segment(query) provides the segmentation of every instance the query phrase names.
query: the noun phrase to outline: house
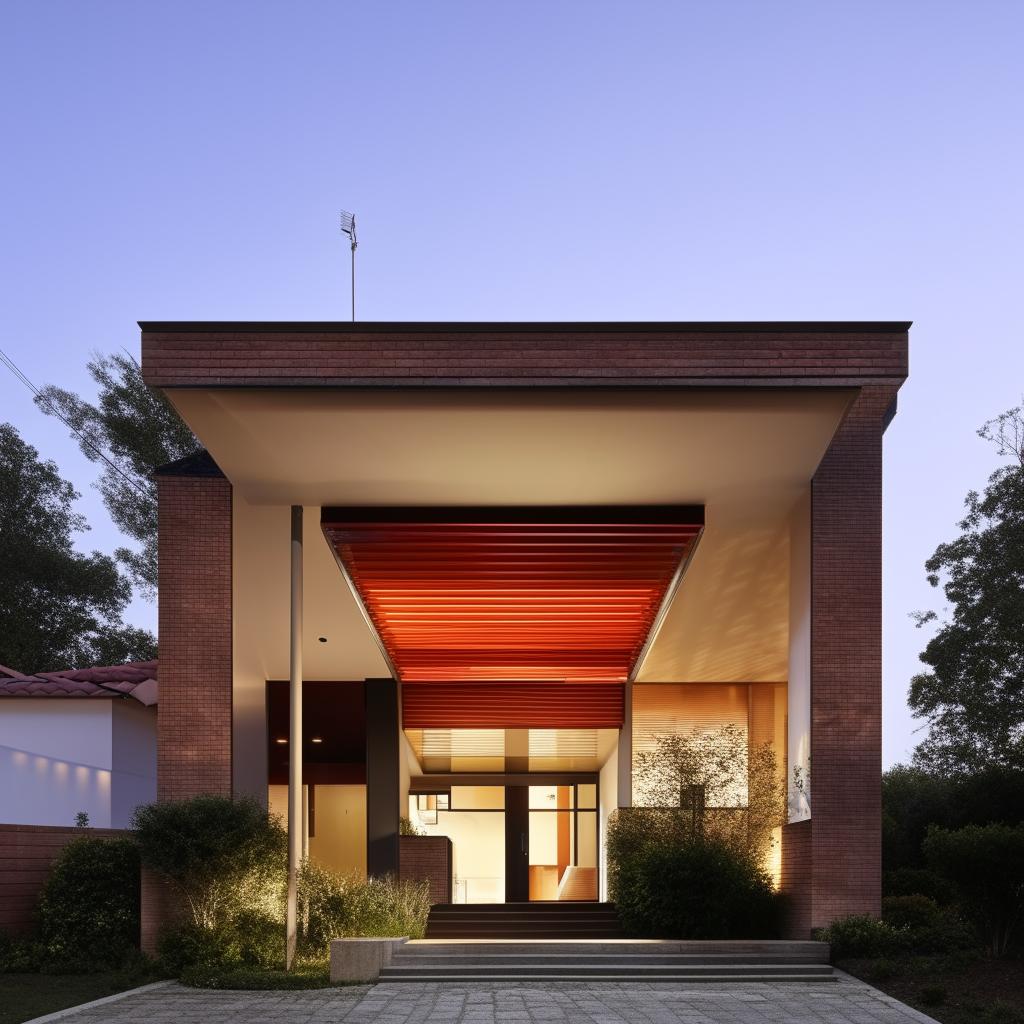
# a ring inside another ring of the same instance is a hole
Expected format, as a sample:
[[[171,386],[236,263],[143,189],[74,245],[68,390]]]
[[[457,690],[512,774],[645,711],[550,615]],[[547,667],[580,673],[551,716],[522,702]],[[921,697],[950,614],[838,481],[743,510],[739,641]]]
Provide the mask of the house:
[[[74,826],[78,815],[85,814],[90,825],[97,828],[127,828],[137,805],[156,800],[157,712],[157,662],[151,661],[108,667],[98,667],[26,675],[0,665],[0,822],[11,825]]]
[[[248,795],[289,816],[293,861],[303,853],[339,869],[404,874],[400,818],[451,843],[450,899],[466,903],[607,898],[602,836],[610,813],[642,801],[633,766],[663,738],[732,727],[752,745],[770,744],[791,799],[772,865],[792,904],[791,934],[801,936],[843,914],[879,912],[880,884],[882,438],[907,371],[908,323],[146,323],[141,323],[143,378],[167,396],[207,450],[159,470],[161,708],[158,727],[158,793],[165,799],[208,793]],[[735,792],[746,792],[745,762],[736,763]]]

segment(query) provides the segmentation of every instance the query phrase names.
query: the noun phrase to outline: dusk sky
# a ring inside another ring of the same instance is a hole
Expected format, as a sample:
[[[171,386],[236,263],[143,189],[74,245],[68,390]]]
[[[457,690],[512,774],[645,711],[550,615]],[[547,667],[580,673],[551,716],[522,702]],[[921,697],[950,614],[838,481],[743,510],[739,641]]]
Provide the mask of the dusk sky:
[[[1000,458],[974,431],[986,420],[1020,402],[1024,388],[1024,304],[1021,300],[1024,239],[1024,5],[1019,2],[576,2],[137,2],[5,0],[0,26],[3,144],[2,332],[0,345],[34,382],[92,392],[84,365],[91,351],[138,353],[137,319],[328,320],[348,317],[348,253],[336,226],[341,207],[356,211],[360,232],[358,317],[369,320],[911,320],[911,374],[885,442],[885,764],[905,760],[916,741],[904,697],[927,633],[914,628],[909,612],[942,604],[925,580],[923,563],[938,543],[954,536],[966,491],[981,487]],[[1,415],[75,483],[92,529],[80,546],[112,551],[121,541],[91,484],[97,475],[60,423],[43,416],[14,377],[0,369]],[[155,606],[137,600],[131,619],[155,627]]]

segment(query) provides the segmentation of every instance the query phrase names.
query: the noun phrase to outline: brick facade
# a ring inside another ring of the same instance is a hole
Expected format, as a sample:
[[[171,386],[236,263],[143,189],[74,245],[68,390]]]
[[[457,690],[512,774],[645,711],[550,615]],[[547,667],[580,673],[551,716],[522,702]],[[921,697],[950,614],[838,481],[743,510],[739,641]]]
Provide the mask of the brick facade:
[[[430,888],[431,905],[452,903],[452,841],[444,836],[401,836],[399,852],[399,878],[404,881],[428,881]]]
[[[150,386],[180,387],[333,385],[338,386],[671,386],[682,384],[809,383],[816,379],[836,385],[907,376],[906,324],[342,324],[217,324],[142,323],[143,377]]]
[[[159,603],[160,701],[158,719],[158,799],[182,799],[200,794],[232,795],[232,493],[230,483],[221,475],[188,476],[176,474],[158,475],[159,513]]]
[[[879,914],[881,893],[881,711],[882,433],[896,397],[896,386],[862,387],[837,431],[812,481],[811,588],[811,873],[809,877],[812,927],[824,926],[837,917],[854,913]]]
[[[80,838],[109,838],[126,835],[122,830],[105,829],[2,824],[0,828],[0,932],[12,935],[26,935],[32,927],[39,894],[55,859],[70,841]]]
[[[808,819],[784,825],[782,832],[782,855],[780,889],[786,898],[784,932],[786,938],[805,939],[810,935],[812,928],[811,844],[812,820]]]

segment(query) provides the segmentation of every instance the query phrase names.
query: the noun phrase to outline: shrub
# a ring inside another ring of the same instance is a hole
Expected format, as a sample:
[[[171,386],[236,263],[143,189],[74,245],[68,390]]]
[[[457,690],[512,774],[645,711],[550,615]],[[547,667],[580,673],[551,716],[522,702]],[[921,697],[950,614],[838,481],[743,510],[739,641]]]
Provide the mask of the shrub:
[[[932,826],[922,846],[930,865],[953,883],[960,894],[964,908],[977,923],[992,954],[999,957],[1005,953],[1015,926],[1024,912],[1024,824],[1014,827],[993,824],[984,826],[970,825],[955,832]]]
[[[253,800],[202,796],[187,800],[149,804],[137,809],[133,824],[143,864],[165,877],[182,898],[183,906],[193,924],[214,933],[227,927],[243,911],[267,918],[282,918],[287,859],[287,836],[279,821]]]
[[[923,954],[952,952],[976,945],[976,937],[972,929],[965,924],[952,909],[940,907],[935,901],[919,894],[909,896],[887,897],[883,900],[883,920],[896,930],[905,932],[905,944],[910,951]]]
[[[139,877],[139,853],[135,843],[127,839],[82,837],[70,841],[57,857],[39,896],[39,937],[45,958],[53,962],[81,969],[97,963],[107,966],[138,946],[140,914]]]
[[[35,973],[39,970],[45,958],[45,951],[42,945],[37,940],[24,938],[15,938],[0,930],[0,974],[11,973]]]
[[[954,892],[950,882],[935,872],[922,868],[903,867],[886,873],[883,878],[883,896],[894,897],[921,895],[931,899],[941,906],[946,906],[954,901]]]
[[[944,987],[936,985],[930,985],[922,988],[919,995],[919,1000],[923,1005],[931,1007],[941,1005],[947,999],[947,991]]]
[[[607,844],[610,888],[623,929],[630,935],[663,938],[768,938],[778,933],[780,902],[768,876],[749,852],[687,830],[672,812],[632,808],[628,813],[616,812],[609,823]]]
[[[821,940],[830,943],[832,960],[889,957],[905,948],[907,937],[905,929],[898,929],[887,923],[867,915],[851,915],[834,921],[820,933]]]
[[[420,938],[424,935],[430,907],[428,883],[400,882],[388,877],[365,879],[351,875],[340,875],[308,862],[303,867],[299,882],[299,918],[302,923],[301,946],[305,955],[312,957],[327,956],[330,939],[348,936],[378,937],[405,936]]]
[[[332,987],[326,968],[301,965],[289,972],[281,970],[260,970],[249,967],[221,969],[197,966],[187,968],[182,972],[180,980],[185,984],[199,988],[254,991],[314,989]]]

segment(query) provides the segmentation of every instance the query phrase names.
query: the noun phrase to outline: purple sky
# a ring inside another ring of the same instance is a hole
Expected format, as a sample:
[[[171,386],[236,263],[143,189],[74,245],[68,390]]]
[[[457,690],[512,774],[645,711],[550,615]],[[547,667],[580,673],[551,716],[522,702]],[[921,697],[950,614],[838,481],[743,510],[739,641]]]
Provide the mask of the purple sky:
[[[348,315],[347,254],[336,229],[339,208],[356,210],[360,228],[361,319],[912,319],[910,378],[886,440],[885,761],[903,760],[915,741],[904,695],[924,639],[907,614],[935,603],[921,566],[938,542],[952,536],[966,490],[982,486],[998,455],[973,433],[983,421],[1020,401],[1024,380],[1021,286],[1024,192],[1024,5],[1016,2],[624,2],[386,3],[133,2],[6,0],[0,42],[3,154],[2,345],[35,382],[88,389],[84,365],[89,351],[138,350],[137,319],[337,319]],[[81,505],[94,527],[83,544],[111,551],[119,539],[90,484],[96,474],[58,424],[40,415],[7,373],[0,380],[3,415],[83,490]],[[153,625],[154,607],[136,602],[134,620]]]

